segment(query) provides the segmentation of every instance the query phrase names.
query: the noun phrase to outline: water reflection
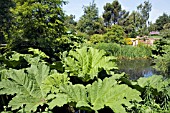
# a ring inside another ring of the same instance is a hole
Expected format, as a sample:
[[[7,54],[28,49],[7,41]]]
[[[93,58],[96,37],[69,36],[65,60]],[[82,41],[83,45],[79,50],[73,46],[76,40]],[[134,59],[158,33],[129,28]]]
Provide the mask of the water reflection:
[[[117,63],[119,68],[119,72],[124,72],[130,76],[128,77],[132,80],[135,80],[141,77],[148,77],[153,75],[154,74],[158,74],[158,72],[154,69],[152,67],[152,60],[148,59],[140,59],[132,60],[128,60],[122,59],[124,60],[118,60]]]

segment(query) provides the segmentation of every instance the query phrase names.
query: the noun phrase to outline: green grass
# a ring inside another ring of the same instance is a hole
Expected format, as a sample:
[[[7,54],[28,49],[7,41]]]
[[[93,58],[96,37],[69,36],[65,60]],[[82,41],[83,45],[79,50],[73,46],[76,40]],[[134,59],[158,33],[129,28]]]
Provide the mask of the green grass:
[[[156,35],[154,36],[149,36],[149,38],[162,38],[162,36]]]

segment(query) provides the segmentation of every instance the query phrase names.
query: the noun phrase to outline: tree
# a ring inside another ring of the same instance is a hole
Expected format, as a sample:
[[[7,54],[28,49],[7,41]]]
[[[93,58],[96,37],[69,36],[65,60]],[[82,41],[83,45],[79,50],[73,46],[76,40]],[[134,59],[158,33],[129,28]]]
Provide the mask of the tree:
[[[68,31],[75,32],[77,23],[74,19],[75,19],[75,15],[71,15],[73,14],[69,15],[66,15],[65,19],[64,24]]]
[[[12,22],[11,19],[12,21],[12,15],[10,11],[11,6],[12,7],[14,7],[15,4],[14,3],[12,0],[0,0],[0,42],[3,43],[4,41],[5,36],[4,35],[6,35],[8,37],[10,37],[9,30],[11,26]]]
[[[10,28],[10,33],[13,37],[9,39],[10,43],[10,47],[14,50],[20,51],[22,47],[22,49],[24,49],[30,47],[38,48],[44,51],[48,51],[49,54],[50,52],[49,51],[53,51],[55,46],[55,42],[56,40],[60,40],[61,36],[64,32],[64,13],[61,7],[66,3],[61,0],[35,0],[12,0],[16,3],[16,7],[11,9],[11,11],[13,15],[13,25],[11,29]]]
[[[124,11],[126,10],[122,10],[121,5],[118,1],[119,0],[115,0],[111,3],[106,3],[106,5],[104,7],[104,11],[103,15],[104,21],[106,26],[109,27],[113,24],[118,24],[119,26],[120,22],[121,21],[127,17],[129,13],[129,12]]]
[[[150,22],[148,28],[148,29],[150,32],[153,31],[157,31],[157,27],[159,27],[154,23]]]
[[[137,32],[139,29],[140,27],[141,29],[142,19],[142,15],[136,11],[133,11],[127,18],[125,22],[124,21],[124,25],[125,33],[128,34],[131,38],[135,38],[137,34]]]
[[[141,5],[137,6],[137,8],[142,17],[141,20],[142,22],[140,26],[142,27],[139,29],[139,32],[140,36],[147,35],[149,34],[147,26],[147,24],[149,24],[148,20],[149,18],[149,12],[150,12],[152,7],[151,3],[148,2],[150,1],[144,1],[144,4],[139,4]]]
[[[98,9],[96,5],[96,3],[94,3],[94,1],[88,6],[84,6],[84,15],[81,16],[80,19],[77,24],[77,29],[82,32],[84,32],[90,35],[95,34],[99,34],[103,32],[104,28],[102,19],[99,18],[98,13]]]
[[[165,13],[163,13],[163,15],[158,17],[158,19],[157,19],[155,24],[157,25],[157,30],[159,30],[159,31],[163,29],[163,27],[166,23],[170,23],[170,16]]]
[[[146,25],[150,15],[149,16],[149,12],[150,12],[152,7],[151,3],[148,2],[150,1],[144,1],[144,4],[140,4],[137,8],[141,15],[142,15],[143,19],[143,25]]]
[[[166,23],[165,25],[164,23],[163,29],[170,29],[170,23]]]
[[[166,39],[170,40],[170,29],[165,29],[161,31],[161,36],[164,38],[162,39]]]

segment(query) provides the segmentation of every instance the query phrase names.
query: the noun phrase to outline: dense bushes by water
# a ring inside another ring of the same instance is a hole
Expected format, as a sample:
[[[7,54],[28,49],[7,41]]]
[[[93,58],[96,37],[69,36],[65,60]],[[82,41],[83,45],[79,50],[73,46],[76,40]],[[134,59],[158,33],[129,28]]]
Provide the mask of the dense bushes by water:
[[[111,55],[115,56],[119,58],[131,59],[138,58],[149,58],[152,54],[152,52],[151,47],[144,45],[135,46],[127,45],[121,45],[114,43],[96,43],[98,44],[91,45],[89,45],[98,49],[102,49],[106,51],[109,55]]]

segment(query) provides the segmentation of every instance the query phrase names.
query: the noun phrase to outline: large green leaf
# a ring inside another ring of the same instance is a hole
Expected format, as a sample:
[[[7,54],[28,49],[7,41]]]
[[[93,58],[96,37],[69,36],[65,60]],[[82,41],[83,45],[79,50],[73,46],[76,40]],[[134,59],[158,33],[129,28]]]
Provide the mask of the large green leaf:
[[[48,58],[50,57],[45,54],[45,53],[38,49],[29,48],[29,52],[33,52],[35,56],[36,55],[37,55],[43,58]]]
[[[41,97],[36,96],[38,97],[33,97],[29,95],[18,95],[16,96],[11,100],[9,104],[12,108],[12,110],[15,110],[21,107],[23,108],[23,106],[26,112],[36,111],[38,106],[41,105],[42,105],[47,101],[40,96]],[[25,104],[27,106],[24,107],[24,106]]]
[[[117,69],[117,68],[114,62],[112,61],[116,58],[112,56],[105,56],[106,52],[105,51],[92,48],[82,47],[84,48],[78,49],[77,49],[74,51],[71,50],[66,58],[63,54],[63,60],[64,66],[66,71],[70,73],[71,76],[77,76],[81,78],[84,82],[86,82],[90,80],[96,78],[94,77],[98,77],[98,73],[103,69],[109,74],[111,73],[109,73],[111,69]]]
[[[94,82],[92,85],[88,85],[87,87],[88,95],[89,95],[88,99],[91,104],[92,105],[93,105],[92,109],[96,110],[95,111],[100,109],[103,108],[105,107],[103,106],[109,106],[113,111],[117,113],[121,113],[125,112],[125,108],[121,105],[129,106],[127,107],[131,107],[134,105],[130,103],[130,101],[137,100],[137,101],[141,101],[140,94],[141,93],[136,90],[134,90],[129,87],[126,85],[121,85],[117,84],[116,80],[115,79],[111,77],[112,78],[107,78],[102,81],[99,78],[98,82]]]
[[[8,77],[0,82],[0,94],[16,94],[16,96],[10,101],[9,106],[13,107],[12,108],[12,110],[18,109],[24,105],[25,105],[25,111],[35,111],[38,106],[44,103],[45,103],[45,96],[46,96],[43,90],[42,89],[44,79],[49,75],[50,70],[48,66],[43,63],[39,63],[38,65],[31,65],[31,67],[24,69],[17,70],[13,69],[11,69],[7,70],[7,73],[3,73],[3,74],[8,74],[4,76]]]
[[[65,97],[65,99],[61,98],[60,101],[63,100],[65,103],[62,104],[73,103],[75,104],[75,107],[82,109],[86,108],[86,109],[90,110],[94,110],[96,112],[106,106],[110,107],[115,113],[122,113],[126,112],[124,106],[126,106],[130,109],[133,105],[131,102],[135,100],[137,101],[141,101],[140,94],[141,93],[136,90],[132,89],[126,85],[119,85],[115,79],[115,77],[113,76],[109,78],[106,78],[102,81],[103,80],[99,79],[92,84],[90,86],[90,84],[85,87],[85,86],[79,84],[73,85],[72,84],[66,85],[61,85],[60,87],[60,91],[61,91],[59,96],[54,99],[58,100],[58,102],[60,97]],[[53,102],[52,106],[51,104],[49,104],[53,107],[59,104],[57,104]]]
[[[47,66],[45,62],[41,61],[41,60],[40,56],[35,56],[28,54],[29,55],[24,54],[14,53],[9,59],[9,60],[13,61],[20,61],[21,57],[25,59],[31,66],[27,68],[23,68],[18,70],[16,69],[5,69],[1,70],[1,73],[2,79],[0,82],[0,94],[15,95],[9,103],[9,106],[11,106],[13,111],[14,110],[22,108],[27,112],[36,111],[37,107],[46,103],[50,101],[50,106],[54,102],[56,103],[56,99],[58,103],[57,105],[59,106],[64,105],[61,103],[66,103],[60,99],[62,101],[58,101],[56,98],[55,100],[56,95],[59,91],[59,89],[60,85],[67,84],[69,81],[68,74],[64,73],[65,74],[61,74],[54,70],[51,71],[49,66]],[[57,97],[65,98],[63,97],[66,97],[58,93]],[[8,61],[7,57],[5,60]]]
[[[2,65],[7,68],[12,68],[19,69],[28,67],[28,64],[31,64],[38,65],[39,62],[43,62],[45,61],[41,59],[43,58],[47,58],[49,57],[44,55],[46,54],[37,49],[31,49],[31,52],[32,50],[34,55],[30,54],[21,54],[14,51],[9,52],[5,53],[4,54],[0,56],[0,61],[3,62]]]
[[[141,95],[144,101],[143,100],[144,107],[145,105],[155,112],[160,110],[165,112],[170,109],[169,108],[169,107],[168,103],[169,105],[170,89],[170,79],[165,79],[163,76],[159,75],[153,75],[153,76],[146,78],[142,78],[138,79],[136,83],[133,84],[137,86],[136,90],[137,88],[137,90],[141,89],[142,95]]]
[[[54,71],[53,74],[52,74],[46,78],[43,82],[43,84],[44,84],[42,88],[46,93],[46,94],[50,92],[53,94],[54,93],[58,93],[59,91],[59,89],[60,85],[67,84],[69,83],[69,79],[67,74],[65,73],[61,74]]]
[[[155,75],[152,76],[148,78],[141,78],[137,80],[137,83],[140,87],[145,88],[143,87],[148,87],[148,86],[152,88],[157,89],[158,93],[160,91],[164,91],[164,88],[168,87],[170,83],[169,80],[164,80],[163,76]]]
[[[71,103],[77,103],[76,105],[77,109],[79,107],[90,107],[90,105],[88,105],[87,100],[87,95],[86,91],[85,86],[84,86],[80,84],[75,85],[69,84],[71,85],[64,84],[60,86],[60,91],[61,91],[63,92],[55,95],[49,95],[48,98],[52,98],[54,99],[50,102],[48,104],[51,109],[56,106],[63,106],[64,104]]]

